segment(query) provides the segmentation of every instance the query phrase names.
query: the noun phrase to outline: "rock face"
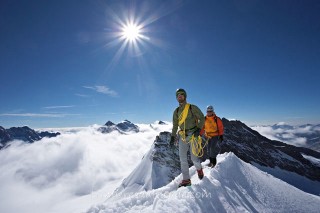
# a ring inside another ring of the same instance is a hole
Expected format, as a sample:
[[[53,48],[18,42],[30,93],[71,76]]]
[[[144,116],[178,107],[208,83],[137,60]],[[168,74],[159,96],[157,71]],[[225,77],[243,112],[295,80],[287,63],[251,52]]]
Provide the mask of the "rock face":
[[[125,134],[131,132],[139,132],[139,127],[131,122],[127,120],[124,120],[124,121],[117,124],[112,123],[114,122],[109,121],[103,126],[97,130],[103,133],[109,133],[113,131],[117,131],[120,133]]]
[[[158,124],[162,125],[166,125],[166,123],[162,121],[159,121]]]
[[[12,127],[8,129],[4,129],[4,128],[0,126],[0,149],[6,146],[6,145],[9,141],[16,140],[20,140],[24,141],[28,143],[32,143],[36,141],[40,140],[45,137],[55,137],[60,134],[59,132],[55,133],[51,133],[46,131],[44,132],[38,132],[26,126],[22,127]]]
[[[270,140],[250,128],[240,121],[230,121],[226,119],[222,119],[225,129],[224,140],[221,144],[221,150],[220,154],[227,152],[232,152],[242,160],[249,163],[272,168],[278,167],[282,170],[296,173],[314,181],[320,181],[320,166],[304,158],[302,155],[306,155],[315,158],[320,159],[320,153],[306,148],[296,147],[280,142]],[[131,174],[125,179],[121,185],[114,193],[136,192],[143,191],[159,188],[167,184],[181,173],[178,151],[178,147],[170,147],[169,143],[171,135],[169,132],[161,132],[156,138],[150,150],[144,157],[141,162]],[[204,153],[203,160],[207,159],[207,152]],[[193,163],[189,161],[190,167]]]
[[[0,149],[4,146],[6,142],[10,141],[10,136],[6,130],[5,128],[4,130],[4,128],[0,126]]]
[[[272,167],[270,168],[278,167],[283,170],[293,172],[306,177],[312,180],[320,181],[320,168],[302,156],[302,154],[310,156],[315,158],[320,159],[320,153],[306,148],[292,146],[278,141],[271,140],[259,134],[257,131],[253,130],[240,121],[230,121],[226,119],[222,119],[225,129],[224,141],[221,145],[221,153],[228,152],[233,152],[242,160],[249,163],[256,163],[262,166]]]
[[[177,176],[181,173],[180,167],[179,154],[178,148],[175,146],[171,147],[169,144],[171,133],[167,132],[161,132],[156,138],[152,146],[149,151],[143,158],[141,162],[127,178],[122,182],[121,186],[116,189],[115,194],[130,193],[142,191],[146,191],[159,188],[167,184],[171,181]],[[189,165],[192,166],[192,163],[189,156]]]

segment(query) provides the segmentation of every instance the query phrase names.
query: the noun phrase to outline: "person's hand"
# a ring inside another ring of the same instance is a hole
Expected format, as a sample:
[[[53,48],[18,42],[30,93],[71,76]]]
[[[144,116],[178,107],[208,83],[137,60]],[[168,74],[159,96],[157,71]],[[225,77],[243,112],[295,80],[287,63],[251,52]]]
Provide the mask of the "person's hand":
[[[220,142],[224,141],[223,140],[223,135],[220,135],[219,138]]]
[[[172,148],[175,144],[176,138],[173,136],[171,136],[170,141],[170,145]]]

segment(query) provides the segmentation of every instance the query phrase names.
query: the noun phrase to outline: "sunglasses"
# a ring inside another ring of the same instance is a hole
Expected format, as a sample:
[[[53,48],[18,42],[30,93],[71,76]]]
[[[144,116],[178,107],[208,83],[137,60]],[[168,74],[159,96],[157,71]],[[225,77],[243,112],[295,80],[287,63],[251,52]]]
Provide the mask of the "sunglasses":
[[[181,95],[185,96],[185,93],[181,92],[179,93],[177,93],[177,98],[180,94]]]
[[[214,111],[212,111],[207,111],[207,113],[210,113]]]

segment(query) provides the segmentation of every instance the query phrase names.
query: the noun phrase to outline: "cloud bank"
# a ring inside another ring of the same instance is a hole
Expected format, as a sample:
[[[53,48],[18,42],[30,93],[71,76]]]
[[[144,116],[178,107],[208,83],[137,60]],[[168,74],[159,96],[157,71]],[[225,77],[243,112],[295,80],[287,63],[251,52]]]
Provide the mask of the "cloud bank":
[[[9,148],[0,151],[0,168],[1,172],[0,179],[0,212],[81,212],[89,207],[94,203],[101,202],[106,199],[129,173],[136,167],[153,142],[156,136],[160,131],[171,130],[170,125],[161,125],[153,124],[152,126],[140,124],[140,133],[124,135],[114,132],[107,134],[103,134],[97,131],[97,126],[93,126],[85,128],[66,129],[62,129],[61,135],[55,138],[46,138],[32,144],[27,144],[20,141],[14,141]]]
[[[319,127],[311,125],[296,126],[292,126],[288,125],[283,122],[282,122],[272,126],[252,126],[251,128],[257,131],[262,135],[272,140],[276,140],[284,142],[292,145],[299,146],[306,146],[309,137],[315,134],[318,134],[319,130]]]
[[[55,114],[51,113],[53,114],[36,113],[3,113],[5,114],[0,114],[0,116],[6,116],[23,117],[49,117],[47,118],[55,117],[53,118],[60,117],[64,117],[67,115],[65,114]]]

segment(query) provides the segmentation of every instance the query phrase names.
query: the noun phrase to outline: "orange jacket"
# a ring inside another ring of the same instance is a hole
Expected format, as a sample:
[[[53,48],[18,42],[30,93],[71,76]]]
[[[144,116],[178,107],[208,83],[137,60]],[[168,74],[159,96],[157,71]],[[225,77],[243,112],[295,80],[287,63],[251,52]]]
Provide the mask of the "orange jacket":
[[[220,118],[214,114],[215,115],[208,117],[210,116],[205,116],[205,123],[200,133],[200,135],[206,134],[206,136],[211,137],[217,136],[219,135],[223,135],[224,133],[224,127],[222,122]]]

